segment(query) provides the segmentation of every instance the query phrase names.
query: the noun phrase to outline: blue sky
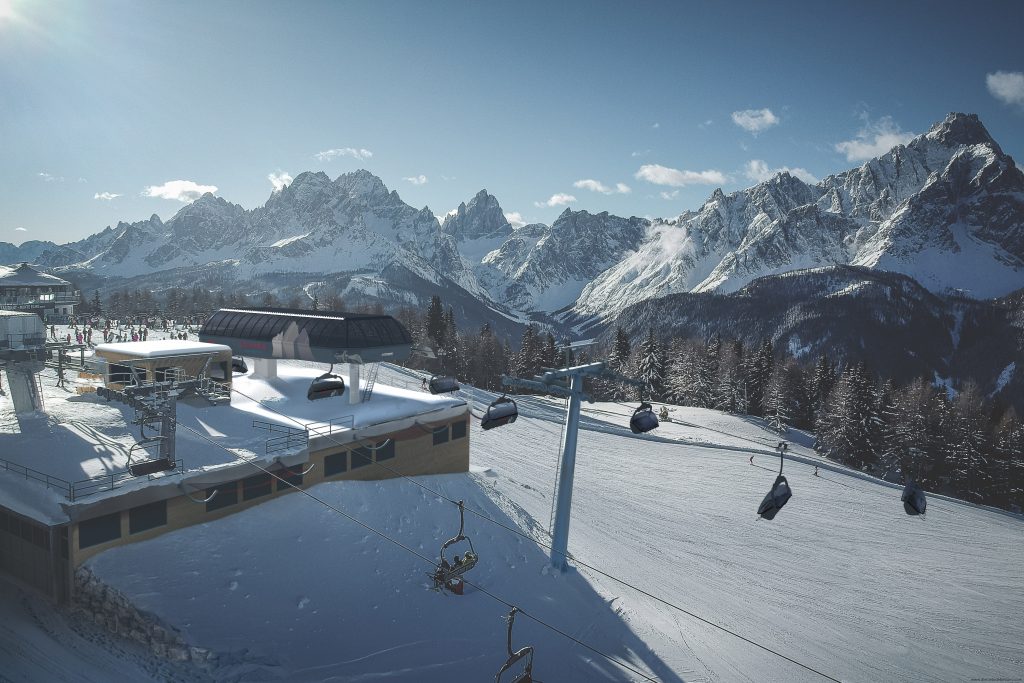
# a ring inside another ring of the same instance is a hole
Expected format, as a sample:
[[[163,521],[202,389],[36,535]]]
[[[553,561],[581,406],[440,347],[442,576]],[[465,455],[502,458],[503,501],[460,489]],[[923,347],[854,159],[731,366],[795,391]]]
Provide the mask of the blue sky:
[[[737,190],[782,167],[815,179],[857,164],[866,155],[919,133],[951,111],[976,112],[1008,154],[1024,158],[1024,51],[1021,47],[1024,2],[709,3],[659,2],[256,2],[0,0],[0,241],[75,240],[120,221],[172,215],[203,187],[247,208],[263,204],[277,183],[306,170],[322,170],[332,176],[361,167],[370,170],[411,204],[443,214],[485,187],[516,220],[550,222],[566,207],[624,215],[672,216],[699,206],[716,187]]]

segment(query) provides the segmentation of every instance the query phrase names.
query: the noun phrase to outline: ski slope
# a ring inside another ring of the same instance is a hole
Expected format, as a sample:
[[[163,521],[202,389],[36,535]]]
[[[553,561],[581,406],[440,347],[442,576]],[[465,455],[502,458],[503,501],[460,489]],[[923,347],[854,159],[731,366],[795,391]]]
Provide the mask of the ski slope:
[[[788,460],[784,468],[795,496],[773,522],[758,520],[755,510],[777,473],[776,437],[750,418],[681,407],[651,438],[635,437],[625,427],[631,409],[615,404],[584,405],[584,431],[580,434],[569,548],[577,557],[738,634],[843,681],[941,681],[1019,677],[1024,665],[1024,526],[1019,518],[933,497],[926,519],[906,517],[897,491],[828,463],[815,478],[812,464]],[[100,554],[88,562],[100,577],[186,634],[189,641],[222,654],[214,680],[490,681],[505,658],[505,607],[471,586],[461,598],[428,591],[430,565],[306,496],[294,493],[229,517]],[[469,515],[465,527],[482,559],[467,579],[659,681],[816,681],[824,678],[584,568],[561,575],[549,570],[546,554],[533,543]],[[489,432],[472,430],[472,473],[418,478],[420,483],[546,542],[560,433],[561,401],[522,396],[518,422]],[[408,481],[322,483],[310,492],[429,558],[458,528],[457,508]],[[536,646],[535,674],[542,682],[643,680],[521,615],[512,641]],[[418,375],[399,369],[382,370],[379,382],[419,384]],[[797,433],[792,457],[811,463],[820,462]],[[469,388],[462,394],[482,408],[493,395]]]

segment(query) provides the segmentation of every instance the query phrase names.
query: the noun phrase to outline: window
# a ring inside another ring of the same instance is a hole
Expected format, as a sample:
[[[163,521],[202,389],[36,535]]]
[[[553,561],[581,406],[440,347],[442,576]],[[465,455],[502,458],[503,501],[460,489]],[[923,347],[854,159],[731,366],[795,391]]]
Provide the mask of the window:
[[[373,462],[371,449],[363,447],[359,447],[352,450],[352,462],[351,466],[353,470],[370,464]]]
[[[451,439],[454,440],[464,438],[466,434],[467,421],[459,421],[451,423]]]
[[[260,474],[242,480],[243,500],[249,500],[267,495],[272,492],[272,477],[268,474]]]
[[[139,370],[135,369],[130,366],[116,363],[111,363],[108,368],[108,380],[110,383],[125,384],[133,384],[133,373],[137,374],[141,377],[143,376]]]
[[[443,427],[438,428],[433,431],[433,445],[440,445],[449,441],[448,425],[444,425]]]
[[[167,505],[166,500],[156,502],[135,507],[129,510],[129,533],[134,534],[158,527],[167,525]]]
[[[121,538],[120,512],[115,512],[100,517],[80,522],[78,526],[79,532],[79,548],[83,549]]]
[[[375,452],[376,460],[379,461],[390,459],[395,457],[395,440],[389,439],[384,446],[377,445],[377,449]]]
[[[220,486],[208,488],[205,493],[206,497],[214,496],[206,504],[206,511],[209,512],[224,508],[238,503],[237,482],[231,482]],[[216,495],[213,494],[216,490]]]
[[[348,452],[343,451],[342,452],[328,455],[324,457],[324,476],[327,477],[346,472],[348,468],[347,463]]]
[[[286,467],[274,473],[281,479],[277,479],[277,491],[287,490],[291,488],[290,484],[297,486],[301,486],[303,482],[303,475],[302,473],[304,469],[302,465],[298,465],[290,467]]]

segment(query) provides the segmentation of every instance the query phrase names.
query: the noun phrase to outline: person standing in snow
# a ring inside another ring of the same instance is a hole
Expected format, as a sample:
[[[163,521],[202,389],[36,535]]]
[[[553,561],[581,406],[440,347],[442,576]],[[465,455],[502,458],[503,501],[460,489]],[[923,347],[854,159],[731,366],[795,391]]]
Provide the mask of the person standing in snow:
[[[753,459],[754,455],[751,455],[749,460],[749,464],[753,465]]]

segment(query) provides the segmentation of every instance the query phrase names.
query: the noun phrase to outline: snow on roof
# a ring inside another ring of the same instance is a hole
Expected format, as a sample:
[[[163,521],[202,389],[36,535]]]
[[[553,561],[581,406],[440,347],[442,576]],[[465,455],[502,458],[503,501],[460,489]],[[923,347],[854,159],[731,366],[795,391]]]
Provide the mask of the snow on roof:
[[[41,286],[71,286],[70,282],[57,277],[37,270],[25,262],[17,266],[0,266],[0,287]]]
[[[21,317],[38,317],[36,313],[14,311],[0,310],[0,318]]]
[[[230,347],[220,344],[192,341],[167,339],[133,342],[107,343],[96,346],[96,351],[101,353],[106,352],[127,355],[142,358],[149,358],[196,354],[201,353],[212,353],[231,352]]]
[[[151,480],[145,477],[121,481],[115,491],[99,491],[70,502],[58,487],[47,490],[43,483],[16,473],[17,468],[26,467],[67,482],[80,482],[93,477],[103,477],[124,472],[130,447],[139,440],[138,427],[132,424],[134,413],[128,406],[105,400],[93,393],[79,395],[72,390],[55,387],[55,370],[48,368],[41,374],[46,415],[18,419],[9,395],[0,395],[0,458],[16,465],[10,472],[0,466],[0,499],[20,513],[48,522],[68,519],[69,510],[133,489],[176,485],[183,480],[196,486],[224,480],[224,470],[241,467],[240,458],[268,464],[276,457],[300,454],[301,448],[267,454],[266,443],[272,434],[254,426],[254,420],[299,430],[306,427],[319,438],[343,444],[397,429],[404,429],[421,420],[428,423],[451,419],[466,412],[466,403],[459,399],[389,386],[378,380],[370,401],[350,406],[348,386],[343,396],[310,402],[305,395],[311,381],[326,369],[320,365],[279,361],[279,377],[271,380],[237,375],[232,383],[236,391],[230,405],[210,406],[196,400],[182,400],[177,405],[176,457],[182,460],[184,478],[169,473]],[[79,380],[67,372],[69,384]],[[223,449],[230,448],[237,457]]]

